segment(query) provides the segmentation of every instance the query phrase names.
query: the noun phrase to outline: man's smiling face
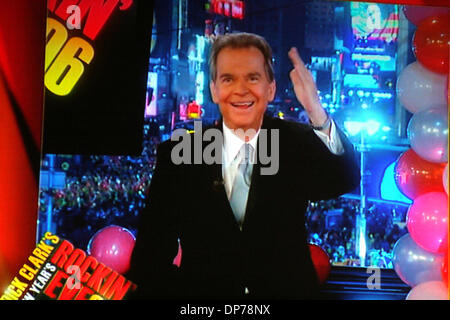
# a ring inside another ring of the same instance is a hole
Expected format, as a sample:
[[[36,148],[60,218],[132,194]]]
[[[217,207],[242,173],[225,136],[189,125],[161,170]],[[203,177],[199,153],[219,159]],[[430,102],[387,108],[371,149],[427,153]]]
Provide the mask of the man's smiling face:
[[[265,69],[263,54],[256,47],[249,47],[247,48],[224,48],[218,54],[216,63],[217,67],[217,74],[215,79],[210,84],[210,88],[213,100],[219,107],[225,123],[231,129],[241,129],[246,130],[250,129],[259,130],[262,123],[263,116],[269,102],[274,99],[276,86],[274,81],[270,82]]]

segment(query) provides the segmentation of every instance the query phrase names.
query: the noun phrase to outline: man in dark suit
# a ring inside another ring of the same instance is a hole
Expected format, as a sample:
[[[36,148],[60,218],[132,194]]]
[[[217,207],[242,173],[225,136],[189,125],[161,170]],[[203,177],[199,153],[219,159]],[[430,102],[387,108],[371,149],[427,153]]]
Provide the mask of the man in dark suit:
[[[302,62],[295,48],[288,51],[294,67],[290,75],[296,95],[308,114],[312,125],[299,124],[265,116],[267,104],[274,99],[276,86],[273,73],[270,47],[263,38],[253,34],[240,33],[222,36],[215,40],[211,51],[210,64],[211,78],[210,87],[213,101],[219,105],[222,118],[215,128],[224,136],[218,151],[220,161],[213,164],[186,162],[179,164],[174,159],[177,141],[163,142],[158,149],[157,163],[150,187],[148,205],[143,213],[128,277],[138,285],[137,296],[141,298],[216,298],[305,299],[318,297],[318,283],[306,240],[305,213],[308,201],[333,198],[356,188],[359,183],[359,171],[352,145],[321,106],[313,78]],[[206,150],[206,142],[202,140],[201,147],[192,146],[191,157]],[[182,251],[181,266],[177,267],[172,264],[180,244]],[[272,158],[271,163],[261,161],[264,149]]]

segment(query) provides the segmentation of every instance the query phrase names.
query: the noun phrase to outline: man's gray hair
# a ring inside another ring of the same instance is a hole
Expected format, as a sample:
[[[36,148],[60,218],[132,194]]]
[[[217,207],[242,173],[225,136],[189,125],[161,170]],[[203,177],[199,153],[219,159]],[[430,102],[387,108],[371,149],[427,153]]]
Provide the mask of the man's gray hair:
[[[232,33],[219,36],[215,39],[212,45],[209,58],[210,80],[215,81],[217,74],[217,57],[221,50],[225,48],[231,48],[235,49],[255,47],[263,54],[264,60],[264,66],[266,71],[266,75],[271,83],[274,79],[274,73],[272,59],[272,49],[266,40],[262,37],[255,34],[241,32],[243,33]]]

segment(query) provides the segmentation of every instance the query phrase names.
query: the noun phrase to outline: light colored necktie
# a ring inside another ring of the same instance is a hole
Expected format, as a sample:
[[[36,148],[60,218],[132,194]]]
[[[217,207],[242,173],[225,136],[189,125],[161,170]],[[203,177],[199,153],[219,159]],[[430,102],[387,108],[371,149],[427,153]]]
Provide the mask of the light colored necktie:
[[[238,153],[237,158],[241,160],[238,167],[234,180],[230,200],[230,204],[236,219],[241,229],[246,209],[247,202],[249,189],[250,185],[252,168],[253,166],[250,162],[251,157],[253,150],[252,146],[247,143],[242,146],[239,155]]]

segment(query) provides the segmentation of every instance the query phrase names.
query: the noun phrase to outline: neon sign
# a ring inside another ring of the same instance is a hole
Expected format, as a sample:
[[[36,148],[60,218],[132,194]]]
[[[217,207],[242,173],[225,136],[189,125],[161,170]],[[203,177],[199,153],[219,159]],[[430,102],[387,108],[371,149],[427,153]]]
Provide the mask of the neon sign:
[[[189,119],[198,119],[202,116],[202,112],[203,113],[200,105],[195,101],[194,101],[190,103],[189,102],[187,109],[187,115]]]
[[[242,20],[244,17],[244,3],[243,1],[233,0],[211,0],[210,12],[213,13]]]
[[[47,10],[55,16],[48,17],[47,21],[45,65],[45,75],[44,82],[47,89],[53,93],[60,96],[64,96],[70,93],[85,71],[85,65],[89,65],[93,59],[95,54],[94,48],[92,44],[103,29],[112,14],[117,8],[122,11],[127,10],[132,6],[134,0],[48,0],[47,5]],[[71,10],[67,9],[73,6],[79,6],[80,21],[85,22],[81,32],[85,38],[75,36],[70,38],[68,29],[62,21],[66,21],[71,16]]]

